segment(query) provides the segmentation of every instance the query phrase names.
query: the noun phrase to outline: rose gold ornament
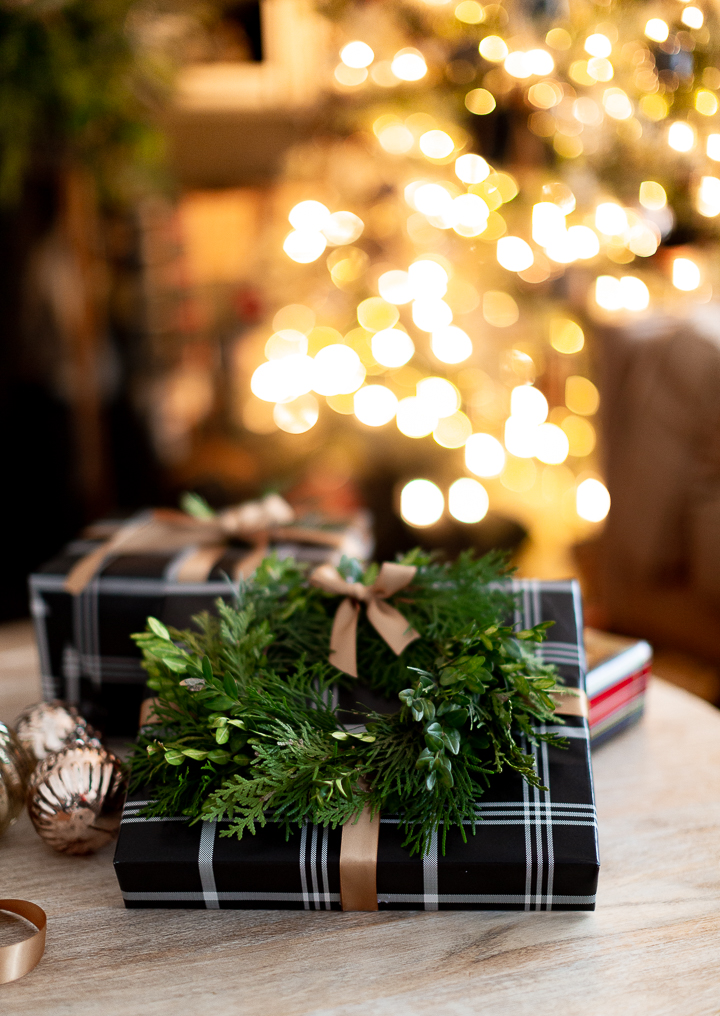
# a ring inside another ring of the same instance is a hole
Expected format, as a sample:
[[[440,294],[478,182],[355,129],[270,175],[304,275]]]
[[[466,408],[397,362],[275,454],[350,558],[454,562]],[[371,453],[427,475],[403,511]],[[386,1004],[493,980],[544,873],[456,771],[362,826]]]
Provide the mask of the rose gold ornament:
[[[22,810],[33,765],[33,761],[11,728],[0,722],[0,835],[15,821]]]
[[[48,754],[60,751],[74,742],[99,744],[95,736],[95,732],[79,714],[74,707],[64,705],[62,702],[41,702],[27,708],[18,716],[13,725],[17,737],[38,762],[42,761]]]
[[[93,853],[112,840],[118,832],[125,792],[124,782],[120,761],[98,744],[71,745],[57,753],[49,755],[38,766],[33,777],[28,796],[28,811],[34,826],[41,837],[57,851],[77,855]]]

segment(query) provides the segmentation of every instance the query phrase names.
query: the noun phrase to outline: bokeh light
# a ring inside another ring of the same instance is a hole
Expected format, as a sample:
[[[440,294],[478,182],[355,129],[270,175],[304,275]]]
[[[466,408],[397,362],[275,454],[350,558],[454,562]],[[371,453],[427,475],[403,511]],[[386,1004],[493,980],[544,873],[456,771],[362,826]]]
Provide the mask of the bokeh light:
[[[440,519],[444,510],[444,498],[439,486],[426,479],[414,479],[406,484],[401,492],[400,507],[402,518],[411,525],[421,527],[432,525]]]
[[[279,402],[290,401],[312,390],[315,366],[312,358],[301,353],[267,361],[259,366],[254,372],[251,378],[251,390],[256,397],[267,402]]]
[[[399,79],[406,82],[412,82],[417,81],[423,78],[427,72],[427,65],[423,56],[419,51],[413,48],[406,48],[397,52],[394,57],[391,64],[392,73]]]
[[[353,393],[361,386],[365,378],[365,369],[354,349],[344,344],[331,344],[319,350],[314,358],[314,374],[312,388],[317,394],[328,396]]]
[[[602,482],[593,478],[589,478],[582,481],[578,486],[576,492],[576,506],[577,514],[582,518],[591,522],[601,522],[607,515],[610,508],[610,495]]]
[[[375,54],[370,46],[364,42],[357,40],[349,43],[343,48],[340,54],[340,58],[344,64],[351,68],[366,68],[373,62]]]
[[[486,490],[479,482],[467,477],[462,477],[454,482],[450,487],[448,493],[448,508],[451,515],[460,522],[471,524],[480,522],[486,516],[489,506],[489,498]]]
[[[396,424],[401,433],[410,438],[418,439],[430,435],[438,423],[439,418],[437,414],[433,412],[428,402],[416,396],[410,396],[400,400],[397,407],[396,416]]]
[[[409,274],[400,270],[392,270],[382,274],[378,280],[378,290],[380,295],[385,301],[397,305],[403,305],[409,303],[413,299],[414,293]]]
[[[431,348],[434,355],[442,362],[448,364],[456,364],[465,360],[473,353],[473,344],[467,333],[462,329],[454,325],[450,325],[431,332]]]
[[[544,423],[537,427],[534,440],[534,456],[546,464],[558,464],[564,462],[569,452],[569,444],[568,437],[562,429],[553,423]]]
[[[597,387],[588,379],[579,375],[571,375],[566,379],[565,388],[565,404],[572,412],[584,416],[594,415],[599,408],[600,398]]]
[[[549,409],[547,399],[537,388],[529,385],[519,385],[512,389],[511,398],[511,416],[516,420],[532,426],[536,426],[543,423],[547,418]]]
[[[498,263],[508,271],[517,272],[525,271],[533,265],[534,259],[532,249],[528,243],[518,236],[508,236],[498,239],[496,253]]]
[[[288,234],[283,243],[283,250],[293,261],[304,264],[316,261],[324,252],[327,246],[327,240],[323,233],[306,230],[295,230]]]
[[[394,418],[397,410],[398,402],[397,398],[391,390],[381,384],[371,384],[363,387],[356,391],[353,398],[354,412],[358,420],[367,426],[378,427],[388,423]]]
[[[308,393],[289,402],[276,404],[273,410],[273,419],[279,429],[291,434],[301,434],[310,430],[317,422],[319,415],[319,408],[317,400],[313,395]]]
[[[497,476],[501,473],[505,465],[506,455],[502,444],[492,435],[485,433],[477,433],[469,436],[465,444],[465,462],[468,469],[476,475],[485,478],[489,478]]]
[[[322,230],[330,218],[330,211],[323,203],[313,200],[305,200],[295,205],[287,216],[291,226],[296,230],[301,231],[318,232]]]
[[[373,335],[371,342],[372,354],[378,363],[389,368],[398,368],[408,362],[412,357],[415,351],[414,344],[408,334],[395,328],[388,328],[380,331]]]
[[[463,446],[472,433],[472,425],[468,417],[460,411],[440,419],[433,431],[433,437],[437,444],[446,448],[459,448]]]
[[[690,259],[686,258],[674,258],[672,266],[672,281],[675,288],[687,292],[695,290],[700,286],[701,280],[701,274],[698,265]]]

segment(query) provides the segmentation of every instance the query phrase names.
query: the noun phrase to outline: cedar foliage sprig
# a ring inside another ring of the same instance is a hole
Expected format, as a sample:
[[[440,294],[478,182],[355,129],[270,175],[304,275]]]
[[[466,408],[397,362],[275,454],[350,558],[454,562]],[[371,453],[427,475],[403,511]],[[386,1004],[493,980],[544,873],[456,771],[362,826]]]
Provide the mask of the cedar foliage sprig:
[[[517,633],[508,625],[473,621],[433,642],[433,657],[426,667],[404,667],[405,686],[395,690],[401,706],[395,714],[359,713],[365,729],[346,729],[330,702],[338,672],[323,659],[296,658],[292,667],[277,632],[292,618],[305,633],[304,614],[325,606],[314,588],[296,580],[301,570],[270,561],[256,582],[246,585],[236,606],[218,603],[219,617],[199,616],[197,631],[179,632],[149,618],[148,631],[134,637],[142,649],[151,687],[159,694],[155,710],[159,725],[142,730],[131,759],[133,786],[151,785],[155,799],[145,812],[151,816],[184,815],[195,821],[213,818],[230,824],[221,834],[241,836],[272,820],[289,833],[306,822],[334,828],[352,819],[366,803],[373,812],[396,813],[410,852],[424,854],[434,833],[441,830],[443,851],[449,828],[475,825],[477,803],[493,775],[510,767],[532,786],[541,787],[532,756],[520,745],[519,734],[531,742],[563,743],[556,735],[537,733],[537,724],[556,719],[550,693],[556,686],[556,673],[527,649],[529,643],[543,641],[548,623]],[[438,604],[433,624],[441,632],[444,613]],[[315,650],[315,657],[325,657],[327,641]]]

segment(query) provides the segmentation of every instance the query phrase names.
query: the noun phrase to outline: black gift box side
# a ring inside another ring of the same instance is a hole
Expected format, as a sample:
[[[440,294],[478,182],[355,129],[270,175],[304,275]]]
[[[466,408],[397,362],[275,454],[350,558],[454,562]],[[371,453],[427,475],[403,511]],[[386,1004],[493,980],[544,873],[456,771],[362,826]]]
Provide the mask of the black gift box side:
[[[465,826],[466,842],[457,828],[448,833],[444,855],[440,836],[435,837],[426,858],[411,857],[405,848],[395,818],[381,817],[377,872],[379,909],[472,910],[592,910],[595,906],[599,860],[587,721],[579,717],[566,717],[566,722],[538,729],[567,735],[569,747],[565,750],[541,744],[532,748],[546,790],[531,789],[513,773],[502,773],[479,802],[475,835]],[[240,840],[221,836],[227,824],[204,822],[190,825],[183,819],[147,820],[139,814],[152,793],[147,791],[127,802],[116,851],[115,869],[126,906],[219,909],[271,909],[340,910],[339,863],[341,832],[308,825],[287,839],[281,829],[272,825]],[[576,583],[545,583],[526,581],[513,583],[521,598],[515,621],[522,628],[549,618],[557,621],[541,651],[545,659],[556,663],[567,685],[584,687],[584,659],[580,597]]]

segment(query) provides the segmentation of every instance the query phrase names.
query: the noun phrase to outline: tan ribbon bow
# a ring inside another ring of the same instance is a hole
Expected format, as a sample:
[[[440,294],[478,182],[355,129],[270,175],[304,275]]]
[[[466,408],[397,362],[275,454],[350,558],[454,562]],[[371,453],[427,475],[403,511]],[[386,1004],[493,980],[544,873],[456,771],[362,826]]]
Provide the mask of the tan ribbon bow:
[[[36,966],[42,957],[45,946],[47,920],[45,912],[36,904],[20,899],[0,899],[0,911],[5,911],[20,916],[35,926],[36,932],[23,940],[0,948],[0,984],[5,984],[24,976]]]
[[[417,569],[413,566],[386,562],[382,565],[377,579],[370,586],[347,582],[332,565],[322,564],[311,573],[310,583],[322,589],[345,597],[339,606],[334,619],[331,636],[329,660],[338,669],[354,677],[358,677],[356,655],[357,625],[361,603],[365,603],[368,620],[392,650],[398,655],[411,643],[421,636],[409,626],[402,613],[384,601],[390,596],[407,586],[415,576]]]
[[[188,554],[180,563],[175,578],[180,582],[204,582],[214,566],[224,553],[230,539],[243,539],[253,544],[254,548],[240,563],[234,578],[249,577],[267,554],[270,540],[284,540],[338,547],[342,541],[342,534],[290,525],[295,517],[293,510],[279,495],[270,495],[262,499],[228,508],[209,518],[197,518],[177,510],[159,509],[125,523],[103,544],[79,560],[66,577],[63,589],[75,595],[81,593],[102,567],[108,557],[118,554],[173,553],[188,549]]]

